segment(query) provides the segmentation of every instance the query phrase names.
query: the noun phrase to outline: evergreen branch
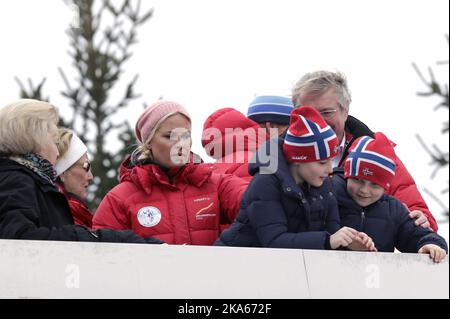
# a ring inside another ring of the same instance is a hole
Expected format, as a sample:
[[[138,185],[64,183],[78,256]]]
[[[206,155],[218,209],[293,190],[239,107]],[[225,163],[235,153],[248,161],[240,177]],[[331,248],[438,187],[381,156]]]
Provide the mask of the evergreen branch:
[[[438,171],[449,164],[449,154],[448,152],[444,154],[437,146],[433,144],[432,146],[434,150],[430,150],[426,144],[423,140],[420,135],[416,134],[416,138],[420,141],[419,142],[426,152],[428,153],[432,160],[430,164],[430,165],[435,166],[436,166],[433,171],[430,178],[434,179]]]

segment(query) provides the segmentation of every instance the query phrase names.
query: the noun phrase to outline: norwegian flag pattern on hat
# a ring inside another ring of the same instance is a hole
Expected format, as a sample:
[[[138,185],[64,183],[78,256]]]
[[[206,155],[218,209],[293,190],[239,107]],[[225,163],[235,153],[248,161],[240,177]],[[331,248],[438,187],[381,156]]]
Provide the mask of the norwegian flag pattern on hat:
[[[321,116],[319,112],[310,106],[302,106],[294,110],[291,114],[291,122],[285,138],[285,142],[283,146],[284,153],[288,162],[304,163],[309,162],[320,161],[335,157],[338,153],[339,149],[339,143],[336,134]]]
[[[360,137],[355,141],[349,150],[349,155],[346,160],[344,169],[345,171],[345,178],[358,178],[370,181],[386,189],[388,189],[392,180],[395,175],[396,166],[395,161],[396,157],[395,152],[391,143],[383,133],[376,133],[374,139],[367,136]]]

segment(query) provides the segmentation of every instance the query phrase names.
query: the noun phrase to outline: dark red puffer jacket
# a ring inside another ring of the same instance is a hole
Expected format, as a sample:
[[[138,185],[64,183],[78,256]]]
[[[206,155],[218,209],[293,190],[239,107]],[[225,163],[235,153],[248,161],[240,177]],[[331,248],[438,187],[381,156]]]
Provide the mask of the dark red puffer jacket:
[[[85,203],[77,196],[71,193],[66,192],[64,186],[58,183],[57,185],[59,190],[65,195],[70,207],[70,209],[75,225],[79,225],[87,227],[90,229],[92,228],[92,220],[94,215],[89,209]]]
[[[267,135],[264,129],[258,130],[260,128],[259,124],[248,118],[238,111],[232,108],[224,108],[218,110],[209,116],[204,125],[202,139],[202,144],[208,156],[216,159],[216,163],[212,164],[216,167],[216,172],[221,173],[232,174],[250,181],[253,177],[248,174],[248,162],[252,157],[254,152],[258,149],[259,145],[267,140]]]
[[[130,229],[142,237],[155,237],[171,244],[212,245],[219,235],[220,225],[232,222],[239,210],[241,198],[249,183],[232,175],[215,174],[213,166],[206,164],[188,164],[183,168],[166,173],[159,166],[150,164],[129,168],[129,159],[121,166],[121,182],[105,196],[97,210],[93,222],[94,229],[104,228],[117,229]]]

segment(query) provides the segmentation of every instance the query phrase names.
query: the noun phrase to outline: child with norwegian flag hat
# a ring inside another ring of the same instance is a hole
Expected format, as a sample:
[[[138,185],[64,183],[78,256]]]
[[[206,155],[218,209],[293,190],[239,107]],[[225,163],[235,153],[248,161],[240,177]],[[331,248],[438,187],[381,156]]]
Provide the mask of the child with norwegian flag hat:
[[[339,206],[341,224],[365,233],[372,238],[378,251],[391,252],[396,248],[402,252],[413,253],[427,253],[434,262],[441,262],[445,257],[448,250],[447,244],[443,238],[431,230],[415,225],[414,219],[409,217],[409,211],[399,200],[384,194],[395,175],[395,162],[396,156],[392,144],[383,133],[376,133],[374,138],[364,136],[357,139],[349,150],[349,155],[345,163],[344,170],[336,169],[332,179]]]
[[[288,248],[313,249],[335,249],[342,247],[358,250],[375,250],[373,243],[369,236],[348,227],[340,227],[338,208],[336,199],[332,191],[332,185],[329,176],[332,172],[332,160],[338,153],[338,140],[334,132],[315,109],[307,106],[294,110],[291,114],[290,125],[284,140],[280,138],[270,140],[257,151],[256,158],[249,164],[249,173],[255,176],[245,193],[241,205],[241,209],[234,223],[220,237],[214,245],[223,246]],[[276,169],[269,173],[264,170],[266,162],[264,160],[267,150],[270,150],[270,156],[277,164]]]

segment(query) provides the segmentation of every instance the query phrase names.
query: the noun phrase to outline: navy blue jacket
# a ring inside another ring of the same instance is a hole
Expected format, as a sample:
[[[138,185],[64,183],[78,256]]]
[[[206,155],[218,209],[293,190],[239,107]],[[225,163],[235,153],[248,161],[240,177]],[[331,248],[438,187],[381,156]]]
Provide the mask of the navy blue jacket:
[[[326,180],[321,188],[316,188],[309,186],[301,188],[297,185],[290,171],[282,150],[283,139],[278,141],[272,142],[276,151],[270,153],[270,163],[264,155],[266,148],[270,145],[270,141],[260,147],[255,158],[250,161],[249,168],[249,173],[254,176],[243,197],[240,211],[231,227],[222,233],[214,245],[225,246],[288,248],[313,249],[329,249],[329,237],[340,228],[337,202],[332,190],[331,180]],[[264,169],[277,164],[276,172],[270,174],[264,174]]]
[[[383,195],[381,199],[369,206],[364,208],[358,205],[350,196],[347,192],[347,184],[343,174],[343,169],[335,169],[332,181],[339,206],[341,225],[350,227],[367,234],[372,238],[378,251],[383,252],[393,252],[396,247],[400,252],[411,253],[417,253],[420,248],[427,244],[434,244],[439,246],[447,251],[447,244],[443,238],[431,230],[415,225],[415,220],[409,217],[409,213],[400,201],[393,197],[388,195]]]
[[[75,225],[70,210],[66,197],[52,184],[45,180],[28,168],[6,158],[0,157],[0,239],[12,239],[66,241],[109,242],[144,243],[163,243],[159,240],[154,238],[142,238],[129,231],[115,231],[107,229],[93,231],[84,227]]]

